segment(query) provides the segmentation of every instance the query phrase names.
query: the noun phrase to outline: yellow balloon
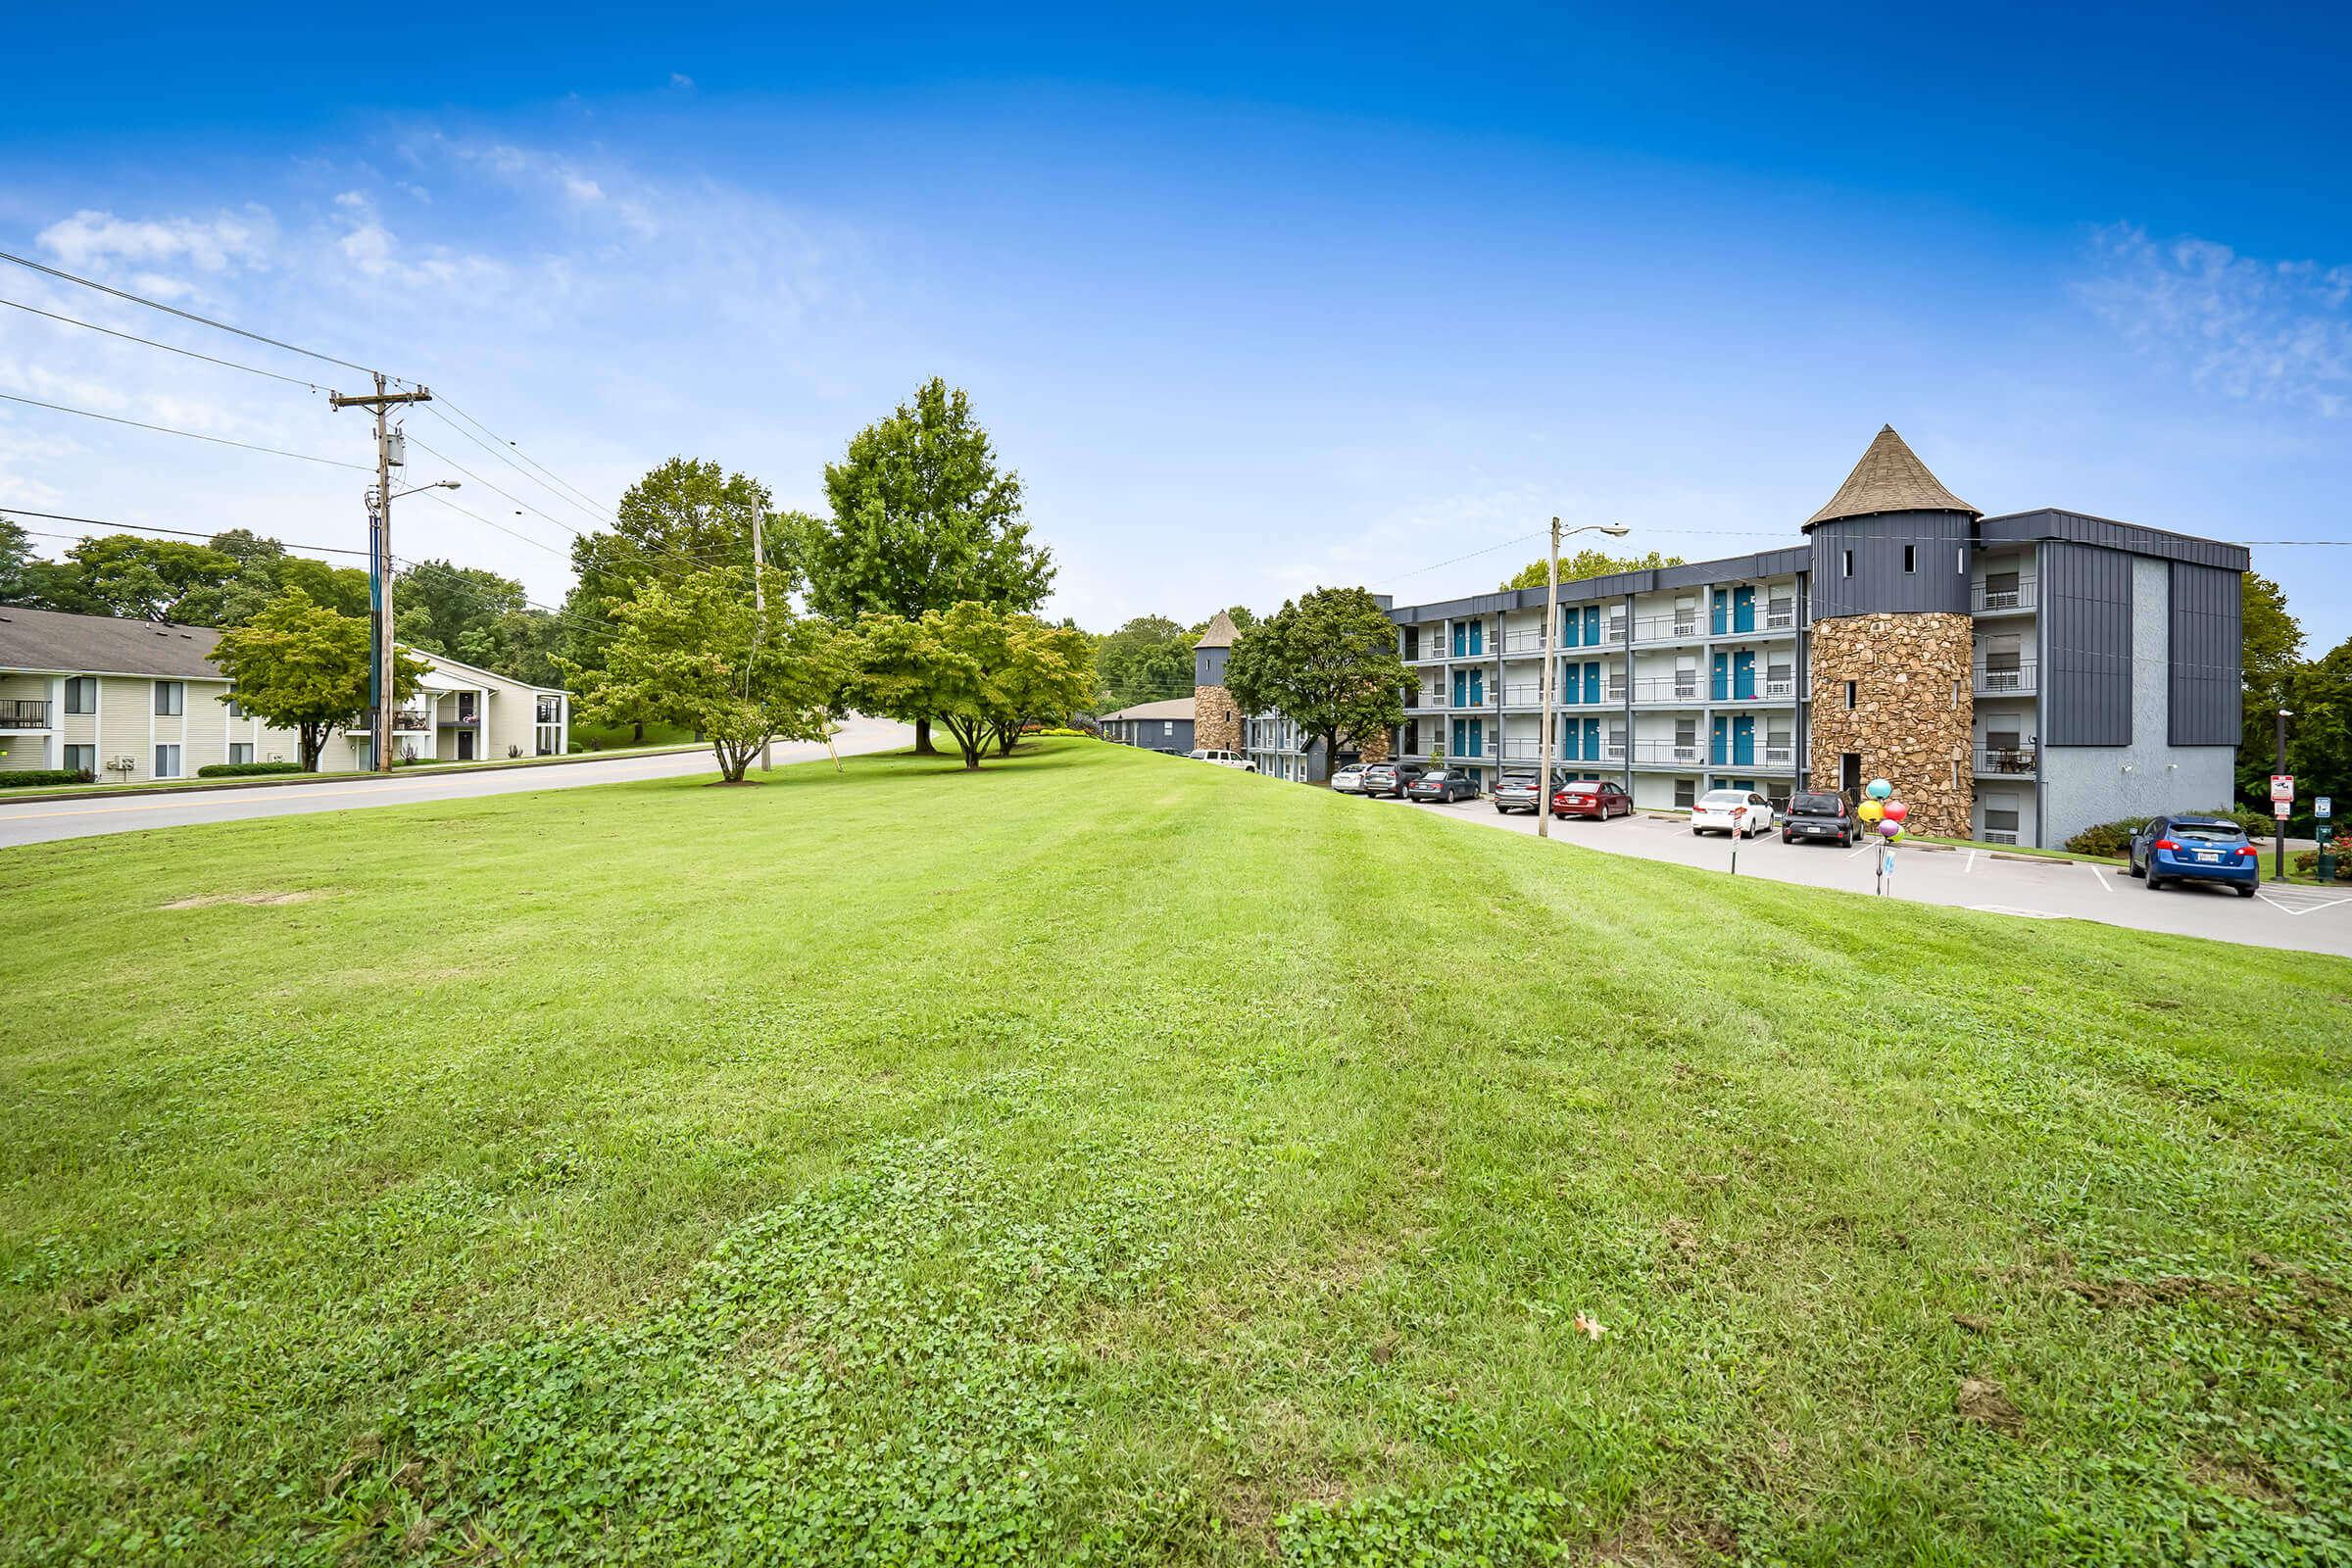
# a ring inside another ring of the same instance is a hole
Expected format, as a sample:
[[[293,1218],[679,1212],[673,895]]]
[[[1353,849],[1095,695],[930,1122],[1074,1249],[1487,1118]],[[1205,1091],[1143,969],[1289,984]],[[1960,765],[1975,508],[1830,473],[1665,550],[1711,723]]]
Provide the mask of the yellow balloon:
[[[1865,799],[1857,808],[1857,816],[1865,823],[1877,823],[1884,814],[1884,808],[1877,799]]]

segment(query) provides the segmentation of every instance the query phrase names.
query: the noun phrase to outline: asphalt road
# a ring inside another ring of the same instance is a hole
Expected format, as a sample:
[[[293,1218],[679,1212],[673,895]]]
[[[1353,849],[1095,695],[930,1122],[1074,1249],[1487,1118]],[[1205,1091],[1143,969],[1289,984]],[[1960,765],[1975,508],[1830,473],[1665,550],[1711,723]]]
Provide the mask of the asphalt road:
[[[2119,871],[2076,861],[2004,858],[1978,851],[1941,851],[1915,846],[1898,849],[1890,896],[2029,919],[2074,918],[2254,946],[2352,956],[2352,887],[2340,892],[2310,887],[2267,884],[2252,901],[2223,889],[2188,885],[2154,892]],[[1601,851],[1723,871],[1731,869],[1733,844],[1721,836],[1696,837],[1684,820],[1636,815],[1604,822],[1577,819],[1552,821],[1553,840]],[[1871,894],[1876,880],[1873,848],[1781,842],[1776,834],[1739,843],[1738,875]],[[1416,809],[1533,835],[1536,818],[1526,814],[1499,815],[1489,801],[1423,806],[1380,798],[1361,802],[1365,809]]]
[[[715,776],[715,760],[708,749],[680,753],[594,760],[530,767],[381,778],[359,775],[332,783],[268,786],[182,793],[125,792],[121,799],[67,799],[27,800],[0,805],[0,848],[69,838],[244,819],[568,788],[707,772]],[[836,739],[837,750],[852,755],[910,746],[912,729],[891,721],[854,716]],[[773,751],[777,764],[824,758],[823,746],[781,742]]]

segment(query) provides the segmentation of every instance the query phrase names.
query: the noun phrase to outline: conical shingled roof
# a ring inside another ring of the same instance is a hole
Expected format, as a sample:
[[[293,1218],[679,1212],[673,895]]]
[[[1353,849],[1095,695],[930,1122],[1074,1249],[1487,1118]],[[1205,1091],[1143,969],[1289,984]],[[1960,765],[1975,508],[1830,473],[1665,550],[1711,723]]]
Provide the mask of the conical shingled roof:
[[[1805,522],[1805,528],[1834,519],[1895,512],[1918,511],[1959,512],[1975,517],[1982,514],[1943,486],[1889,424],[1883,427],[1834,497]]]
[[[1195,645],[1197,649],[1230,648],[1238,637],[1238,629],[1226,612],[1221,610],[1216,613]]]

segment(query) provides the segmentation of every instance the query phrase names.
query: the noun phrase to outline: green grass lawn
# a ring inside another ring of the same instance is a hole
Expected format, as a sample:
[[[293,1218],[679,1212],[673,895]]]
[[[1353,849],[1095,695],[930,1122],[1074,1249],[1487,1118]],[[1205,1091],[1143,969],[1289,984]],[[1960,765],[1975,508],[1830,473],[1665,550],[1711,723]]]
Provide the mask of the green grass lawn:
[[[602,724],[589,722],[573,722],[567,733],[570,741],[598,751],[623,750],[638,747],[696,743],[696,738],[687,726],[649,722],[644,725],[643,740],[636,738],[636,727],[628,723]]]
[[[979,774],[905,756],[796,767],[738,790],[677,780],[179,829],[1,852],[0,1557],[239,1562],[1294,1562],[2341,1563],[2352,1557],[2352,963],[1877,901],[1590,853],[1122,748],[1050,740]]]

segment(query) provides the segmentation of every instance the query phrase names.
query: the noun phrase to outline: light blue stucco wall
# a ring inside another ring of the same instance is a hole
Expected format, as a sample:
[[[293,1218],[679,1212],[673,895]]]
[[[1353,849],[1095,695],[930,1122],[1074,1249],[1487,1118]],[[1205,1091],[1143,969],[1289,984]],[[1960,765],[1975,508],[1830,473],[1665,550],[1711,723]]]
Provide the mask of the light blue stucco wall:
[[[2041,843],[2054,848],[2085,827],[2125,817],[2221,807],[2230,802],[2234,780],[2233,747],[2175,747],[2169,744],[2170,570],[2166,561],[2135,557],[2132,559],[2131,646],[2131,739],[2124,746],[2042,747]]]

